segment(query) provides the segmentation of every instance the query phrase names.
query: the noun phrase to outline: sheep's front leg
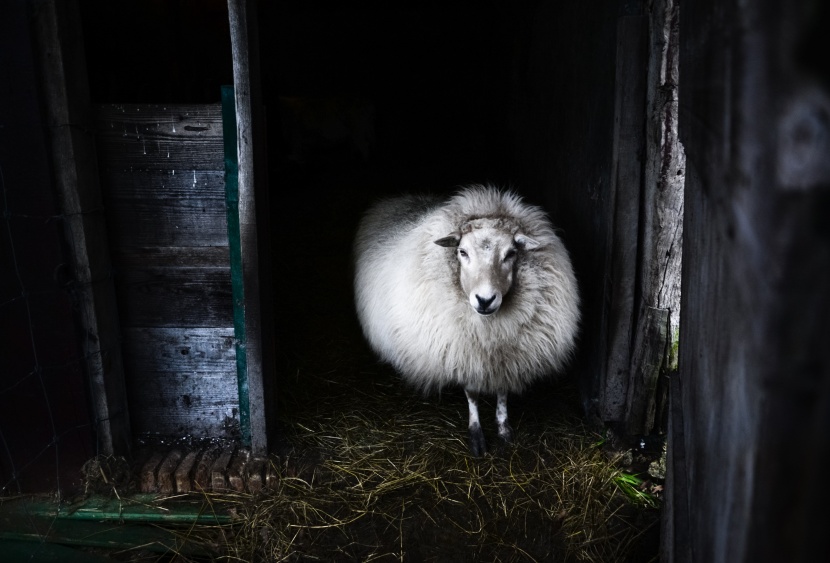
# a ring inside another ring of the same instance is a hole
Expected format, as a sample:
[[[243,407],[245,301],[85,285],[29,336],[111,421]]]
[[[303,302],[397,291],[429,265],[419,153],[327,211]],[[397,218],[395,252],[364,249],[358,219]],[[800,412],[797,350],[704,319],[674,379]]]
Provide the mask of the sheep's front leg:
[[[473,455],[478,457],[486,453],[486,445],[484,436],[479,417],[478,406],[479,393],[465,389],[465,393],[468,401],[469,411],[469,421],[468,425],[469,433],[469,444],[470,450]]]
[[[508,422],[507,405],[507,392],[499,392],[497,395],[497,405],[496,414],[498,429],[498,436],[506,443],[512,443],[513,439],[513,431]]]

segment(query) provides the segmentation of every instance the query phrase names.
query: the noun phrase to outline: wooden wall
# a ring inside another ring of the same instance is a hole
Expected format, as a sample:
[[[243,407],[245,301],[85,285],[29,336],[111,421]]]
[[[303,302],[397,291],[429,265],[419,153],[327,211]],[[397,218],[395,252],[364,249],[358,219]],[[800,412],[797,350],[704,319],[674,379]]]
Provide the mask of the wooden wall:
[[[665,562],[801,562],[830,560],[828,535],[830,495],[825,476],[830,455],[830,365],[825,347],[830,338],[830,138],[829,12],[826,2],[746,2],[707,0],[681,4],[680,131],[687,155],[680,377],[673,391],[673,414],[670,425],[668,499],[663,537]]]
[[[534,200],[543,203],[562,233],[575,267],[583,303],[583,319],[576,372],[582,384],[586,411],[599,422],[604,417],[599,403],[600,379],[605,372],[606,344],[604,340],[605,290],[603,279],[610,256],[608,245],[613,211],[611,162],[614,126],[614,92],[617,1],[607,0],[590,4],[575,2],[540,2],[537,8],[524,13],[517,25],[519,38],[511,96],[511,132],[517,166],[523,187],[536,192],[530,194]],[[583,28],[590,19],[596,26],[591,34],[575,34],[568,30]]]
[[[122,333],[128,394],[134,434],[139,437],[203,437],[237,438],[239,430],[239,411],[224,178],[224,156],[220,105],[148,105],[110,104],[97,107],[98,158],[114,265]]]
[[[543,202],[562,231],[574,262],[583,300],[583,319],[578,359],[573,371],[582,383],[585,411],[597,425],[614,424],[622,435],[634,436],[662,431],[667,375],[672,369],[672,339],[676,342],[679,317],[680,248],[683,180],[682,151],[676,141],[676,66],[671,59],[672,1],[653,2],[542,2],[519,18],[511,107],[512,138],[517,166],[523,185],[535,191],[534,198]]]

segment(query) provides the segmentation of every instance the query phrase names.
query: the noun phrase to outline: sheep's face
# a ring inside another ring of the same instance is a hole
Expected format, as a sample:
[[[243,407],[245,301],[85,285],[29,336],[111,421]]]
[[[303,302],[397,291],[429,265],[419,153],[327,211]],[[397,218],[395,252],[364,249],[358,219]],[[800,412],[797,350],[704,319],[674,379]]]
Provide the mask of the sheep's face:
[[[502,305],[503,299],[512,288],[516,261],[520,250],[534,247],[539,244],[521,234],[490,227],[464,229],[434,242],[440,246],[454,247],[459,266],[460,285],[469,303],[478,314],[486,316],[496,313]]]

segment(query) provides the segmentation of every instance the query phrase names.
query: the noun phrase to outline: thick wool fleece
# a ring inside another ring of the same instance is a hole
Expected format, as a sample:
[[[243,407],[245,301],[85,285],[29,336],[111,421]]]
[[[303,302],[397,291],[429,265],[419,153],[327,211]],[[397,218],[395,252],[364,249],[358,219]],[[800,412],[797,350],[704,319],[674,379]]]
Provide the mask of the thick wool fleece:
[[[428,197],[406,196],[382,201],[366,212],[355,240],[355,293],[358,316],[367,340],[379,356],[394,367],[407,381],[426,391],[454,384],[485,393],[520,392],[531,382],[561,370],[573,351],[580,317],[577,285],[566,249],[541,208],[525,204],[517,195],[487,186],[468,186],[446,201]],[[471,306],[459,283],[459,264],[455,249],[435,245],[437,239],[481,225],[524,235],[540,243],[534,249],[521,249],[515,265],[513,284],[495,315],[480,316]]]

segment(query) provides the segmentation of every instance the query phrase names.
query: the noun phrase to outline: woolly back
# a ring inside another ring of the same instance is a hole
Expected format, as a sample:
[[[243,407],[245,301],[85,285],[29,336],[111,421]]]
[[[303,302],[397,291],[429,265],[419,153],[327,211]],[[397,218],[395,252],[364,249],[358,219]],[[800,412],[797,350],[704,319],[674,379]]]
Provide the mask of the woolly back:
[[[412,197],[389,201],[367,214],[358,237],[364,250],[358,249],[356,288],[359,315],[368,340],[381,357],[393,365],[410,383],[427,390],[454,384],[485,392],[507,391],[520,392],[532,381],[562,369],[573,351],[579,320],[579,295],[568,254],[542,209],[524,203],[518,195],[481,185],[466,187],[440,205],[423,205],[413,219],[412,213],[403,226],[387,217],[407,215],[395,206],[412,207]],[[465,229],[474,229],[481,220],[489,226],[502,225],[514,235],[517,231],[539,243],[535,249],[521,252],[516,262],[513,284],[498,312],[485,318],[470,307],[458,280],[459,263],[454,249],[437,246],[434,241]],[[387,225],[384,233],[374,231],[372,226]],[[395,236],[388,236],[392,222]],[[373,246],[365,241],[383,241]]]

